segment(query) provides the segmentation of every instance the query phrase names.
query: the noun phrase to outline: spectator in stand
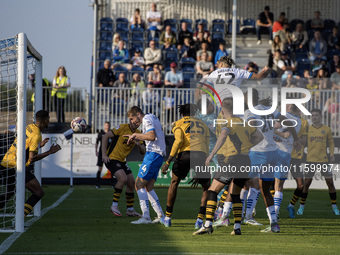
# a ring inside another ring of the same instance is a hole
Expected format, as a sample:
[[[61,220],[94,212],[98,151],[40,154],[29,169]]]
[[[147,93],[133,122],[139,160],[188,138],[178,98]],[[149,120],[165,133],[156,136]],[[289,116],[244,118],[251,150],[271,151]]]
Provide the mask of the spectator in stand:
[[[324,27],[324,23],[322,19],[320,17],[321,14],[320,11],[316,11],[314,14],[315,16],[316,17],[312,19],[311,24],[311,28],[317,30],[322,30]]]
[[[140,10],[138,9],[139,8],[135,9],[134,15],[131,17],[130,22],[131,29],[138,28],[144,28],[144,21],[141,16],[140,14]]]
[[[340,39],[338,33],[338,29],[337,27],[333,27],[332,32],[332,33],[333,34],[329,35],[328,40],[328,48],[331,49],[338,49],[339,51],[340,47]]]
[[[201,32],[202,33],[198,33],[196,43],[195,41],[194,47],[196,52],[199,52],[197,51],[201,50],[201,46],[203,42],[207,43],[210,49],[210,45],[208,41],[204,40],[203,36],[205,35]]]
[[[181,28],[178,35],[178,43],[179,49],[178,47],[179,51],[181,47],[184,43],[184,39],[189,38],[191,42],[193,38],[193,33],[189,31],[187,27],[187,23],[186,22],[182,22],[181,24]]]
[[[269,44],[273,43],[272,42],[272,29],[274,18],[274,16],[272,12],[270,12],[270,8],[269,6],[265,6],[264,12],[261,12],[256,23],[256,32],[258,41],[257,42],[258,45],[262,43],[261,40],[261,31],[266,30],[270,31],[269,32],[270,36]]]
[[[283,27],[284,29],[280,31],[279,31],[278,35],[279,33],[281,40],[283,43],[286,50],[291,48],[292,40],[292,33],[290,32],[289,23],[284,23]]]
[[[112,50],[113,51],[114,51],[119,48],[118,47],[119,41],[121,41],[121,37],[119,33],[115,33],[113,37]]]
[[[216,52],[214,62],[214,63],[217,68],[217,61],[223,56],[228,56],[228,54],[225,48],[225,43],[220,43],[219,46],[219,50]]]
[[[288,74],[292,74],[293,76],[293,73],[296,69],[294,64],[292,60],[289,57],[287,51],[282,51],[281,60],[283,62],[278,62],[278,66],[281,70],[285,71],[284,72],[281,78],[282,78],[282,80],[286,79]]]
[[[328,114],[328,126],[330,126],[332,130],[337,130],[339,127],[340,121],[339,123],[340,118],[339,109],[339,99],[334,91],[333,93],[332,91],[331,97],[326,100],[323,110],[323,112]]]
[[[145,89],[145,84],[141,77],[139,73],[135,73],[132,78],[131,87],[132,88],[133,88],[131,92],[132,94],[136,94],[138,95],[142,93]]]
[[[330,74],[334,73],[335,71],[336,73],[336,68],[334,68],[338,65],[340,65],[340,59],[339,55],[334,55],[332,59],[328,64],[328,69]]]
[[[114,83],[115,79],[115,77],[111,69],[110,70],[111,61],[108,59],[107,58],[104,62],[104,68],[99,70],[98,74],[97,75],[97,79],[98,87],[112,87]]]
[[[299,87],[303,88],[307,88],[306,87],[308,83],[308,80],[310,76],[310,71],[306,69],[305,71],[304,69],[303,76],[304,77],[300,77],[299,80]]]
[[[138,49],[136,49],[134,55],[131,60],[129,65],[128,65],[127,69],[131,70],[133,67],[137,66],[144,69],[145,60],[144,59],[141,55],[141,51]]]
[[[51,97],[54,97],[56,94],[57,100],[55,101],[56,105],[56,111],[58,123],[65,122],[65,104],[67,96],[67,90],[71,85],[70,81],[70,77],[67,76],[65,67],[64,66],[60,66],[57,71],[56,75],[53,80],[53,88],[51,93]]]
[[[208,56],[207,61],[211,62],[212,61],[212,57],[213,55],[211,51],[209,50],[208,49],[208,43],[206,42],[202,42],[201,46],[201,50],[197,51],[196,56],[197,61],[199,61],[203,58],[201,56],[203,52],[207,53]]]
[[[198,39],[198,35],[199,33],[203,33],[203,40],[208,41],[210,43],[211,43],[211,39],[210,32],[208,30],[204,30],[204,25],[203,23],[199,23],[197,27],[197,29],[193,37],[193,40],[196,42]]]
[[[273,35],[274,39],[275,37],[278,33],[278,32],[283,30],[284,29],[283,27],[285,19],[285,16],[281,14],[278,19],[278,20],[274,22],[272,30]]]
[[[327,77],[327,72],[325,68],[320,68],[317,73],[316,81],[319,85],[319,89],[322,90],[330,89],[331,88],[331,84],[329,83],[329,79]]]
[[[271,54],[269,54],[268,65],[270,67],[274,66],[273,65],[273,59],[277,50],[280,50],[280,52],[284,51],[284,45],[279,35],[276,35],[274,38],[273,44],[271,46]]]
[[[326,54],[327,52],[327,43],[322,39],[320,31],[315,31],[314,35],[314,39],[310,41],[309,45],[310,61],[313,62],[317,60],[321,61],[322,60],[328,61],[327,60]]]
[[[115,81],[113,85],[113,87],[119,88],[123,88],[130,87],[130,83],[127,80],[124,72],[121,72],[119,75],[118,80]]]
[[[152,82],[149,82],[147,86],[147,90],[144,91],[142,95],[142,98],[143,112],[151,112],[155,114],[157,117],[159,106],[158,108],[159,100],[159,96],[158,92],[153,89],[154,87]]]
[[[162,72],[160,70],[158,65],[156,63],[153,67],[153,70],[149,72],[148,79],[149,84],[151,82],[152,82],[155,88],[159,88],[163,87],[163,79]]]
[[[297,87],[298,82],[297,81],[293,76],[292,74],[288,74],[286,80],[283,81],[282,86],[283,87]]]
[[[332,90],[340,90],[340,65],[335,66],[336,72],[332,73],[330,79],[330,80],[332,84]]]
[[[171,26],[169,25],[165,27],[165,31],[163,31],[160,37],[160,39],[159,43],[162,45],[163,49],[166,49],[170,47],[171,46],[176,44],[176,34],[171,30]]]
[[[174,62],[173,61],[170,65],[171,70],[166,73],[165,78],[165,87],[178,88],[183,86],[183,75],[181,72],[177,71],[177,64]]]
[[[123,65],[121,66],[127,67],[129,62],[129,51],[126,49],[124,49],[124,41],[120,40],[118,44],[118,48],[113,52],[113,61],[114,59],[113,69],[118,65]]]
[[[157,7],[156,3],[152,3],[151,6],[151,11],[147,12],[147,16],[148,24],[150,31],[152,31],[161,30],[162,28],[161,24],[162,20],[162,15],[160,11],[157,11]],[[153,36],[154,38],[154,35]]]
[[[194,46],[192,45],[191,44],[190,38],[185,38],[184,40],[184,44],[182,45],[178,45],[180,49],[179,53],[181,58],[186,57],[191,57],[195,59],[196,59],[196,52]]]
[[[257,64],[253,62],[249,62],[244,68],[244,70],[245,70],[249,71],[247,72],[258,73],[259,69],[258,65]]]
[[[149,43],[149,45],[150,47],[145,49],[144,53],[145,63],[147,66],[146,70],[147,69],[155,64],[159,64],[161,61],[162,54],[160,49],[157,49],[155,45],[155,41],[153,40],[152,39]]]
[[[318,90],[319,86],[315,81],[313,77],[314,76],[309,76],[308,81],[308,83],[306,85],[306,89],[311,90],[312,90],[311,94],[312,96],[316,95],[315,91],[313,90]],[[312,99],[309,103],[313,104],[315,102],[312,102]],[[319,96],[319,93],[318,94]]]
[[[304,29],[303,23],[298,23],[296,26],[296,28],[292,35],[292,39],[293,49],[299,49],[306,48],[307,46],[308,39],[308,35],[306,31]]]
[[[201,60],[196,62],[196,64],[197,78],[200,79],[205,75],[213,71],[214,71],[214,66],[212,62],[208,61],[207,60],[208,54],[205,52],[204,51],[201,55]]]
[[[163,102],[164,108],[166,111],[165,116],[166,114],[168,123],[172,120],[171,115],[172,114],[174,113],[175,100],[171,95],[172,91],[170,90],[168,90],[166,95],[163,99]]]

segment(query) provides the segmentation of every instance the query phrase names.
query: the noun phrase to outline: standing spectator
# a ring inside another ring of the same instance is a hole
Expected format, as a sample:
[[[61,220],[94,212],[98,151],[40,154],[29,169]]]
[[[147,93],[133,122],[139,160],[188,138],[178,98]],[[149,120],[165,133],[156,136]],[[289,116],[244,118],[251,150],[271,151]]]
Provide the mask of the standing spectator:
[[[163,87],[163,81],[162,72],[160,70],[158,65],[156,63],[153,67],[153,70],[149,72],[148,79],[149,84],[151,81],[156,89],[157,88]]]
[[[165,87],[169,87],[173,88],[177,87],[178,88],[183,86],[183,75],[182,73],[177,71],[177,64],[174,62],[173,61],[170,65],[170,69],[172,69],[166,73],[165,78]]]
[[[150,47],[145,49],[144,53],[145,63],[147,65],[147,69],[151,66],[155,64],[160,64],[162,55],[161,50],[156,48],[155,45],[155,41],[153,40],[151,40],[149,44]]]
[[[340,90],[340,65],[335,66],[336,72],[332,73],[330,79],[330,80],[332,84],[332,90]]]
[[[339,55],[334,55],[332,59],[329,63],[329,67],[328,67],[330,75],[331,74],[333,73],[336,72],[336,68],[334,68],[338,65],[340,65],[340,59]]]
[[[208,57],[207,56],[207,61],[211,62],[212,60],[212,55],[213,55],[211,51],[209,50],[208,49],[208,43],[206,42],[202,42],[201,46],[201,50],[197,51],[196,56],[197,61],[199,61],[203,58],[201,58],[202,53],[207,53]]]
[[[324,113],[325,111],[328,115],[328,124],[331,128],[333,130],[338,130],[340,122],[339,123],[340,118],[339,109],[339,101],[337,97],[335,92],[332,92],[330,98],[327,99],[324,106],[323,111]]]
[[[196,52],[194,47],[191,43],[190,38],[185,38],[184,40],[184,44],[182,45],[178,45],[178,48],[180,48],[180,52],[179,50],[180,56],[181,58],[186,57],[190,57],[196,59]]]
[[[113,51],[114,51],[120,47],[118,47],[119,41],[121,41],[121,37],[119,33],[115,33],[113,37],[112,50]]]
[[[104,68],[99,70],[98,74],[97,75],[97,79],[98,87],[112,87],[115,80],[115,77],[111,69],[110,70],[111,61],[108,59],[107,58],[104,62]]]
[[[136,9],[135,10],[134,15],[131,17],[130,22],[131,29],[138,28],[143,28],[144,26],[144,21],[141,16],[140,14],[140,10],[138,8]]]
[[[340,47],[340,39],[338,33],[338,29],[337,27],[333,27],[332,32],[332,33],[333,34],[329,35],[328,40],[328,48],[331,49],[338,49],[339,51]]]
[[[166,95],[163,99],[164,108],[166,112],[165,115],[166,117],[167,115],[167,122],[170,123],[172,122],[170,121],[174,119],[172,118],[171,118],[172,113],[174,113],[175,100],[171,95],[172,91],[170,90],[168,90]]]
[[[132,78],[131,86],[132,90],[132,94],[136,94],[138,95],[142,93],[145,89],[145,84],[140,75],[141,74],[135,73]]]
[[[321,61],[322,60],[328,61],[327,60],[326,56],[327,50],[327,44],[321,37],[321,32],[319,31],[315,31],[314,35],[314,39],[310,41],[309,45],[310,61],[313,62],[317,60]]]
[[[317,30],[322,30],[324,27],[324,23],[322,19],[320,17],[321,14],[320,11],[316,11],[314,14],[315,16],[316,17],[312,19],[311,24],[311,28]]]
[[[303,23],[298,23],[296,26],[296,28],[292,35],[292,40],[293,48],[296,49],[306,48],[307,46],[308,39],[308,35],[307,33],[304,29]]]
[[[322,90],[330,89],[331,87],[329,82],[327,81],[329,81],[327,77],[326,69],[324,68],[320,68],[317,73],[317,75],[316,80],[319,85],[319,89]]]
[[[208,41],[210,43],[211,43],[211,39],[210,32],[208,30],[204,30],[204,24],[201,22],[200,22],[197,27],[197,29],[194,35],[193,36],[193,40],[196,41],[198,40],[198,35],[199,33],[203,33],[203,40]]]
[[[184,44],[184,39],[189,38],[191,42],[193,38],[193,33],[189,31],[187,27],[187,23],[186,22],[182,22],[181,24],[181,28],[178,35],[178,46],[180,46]],[[180,48],[179,49],[180,51]]]
[[[152,3],[151,6],[151,11],[147,12],[147,17],[149,29],[152,31],[160,30],[161,28],[162,16],[160,11],[157,11],[157,7],[156,3]],[[154,35],[153,36],[154,38]]]
[[[147,88],[148,89],[144,91],[142,95],[142,98],[143,112],[151,112],[155,114],[157,117],[159,108],[158,106],[159,100],[159,96],[158,92],[153,89],[154,88],[153,83],[148,83]]]
[[[115,50],[114,50],[113,54],[114,66],[119,65],[123,65],[121,66],[127,67],[129,62],[129,53],[127,49],[124,49],[124,41],[120,40],[118,44],[118,48]]]
[[[118,77],[118,80],[115,81],[113,85],[113,87],[119,88],[123,88],[130,87],[130,83],[127,80],[124,72],[121,72]]]
[[[198,74],[197,77],[199,79],[203,77],[205,75],[213,71],[214,71],[214,66],[212,62],[206,60],[208,56],[206,52],[203,52],[201,55],[201,60],[196,63],[196,70]]]
[[[169,25],[165,27],[165,31],[163,31],[160,37],[160,41],[159,42],[163,47],[163,49],[166,49],[170,47],[171,46],[176,44],[176,34],[171,30],[171,26]]]
[[[142,55],[141,57],[141,51],[138,49],[136,49],[134,55],[131,60],[129,66],[128,64],[127,69],[131,70],[132,68],[136,66],[144,69],[145,60],[144,59]]]
[[[278,32],[283,30],[284,29],[283,24],[284,26],[285,16],[281,14],[278,19],[278,20],[274,22],[272,30],[273,35],[274,39],[275,37],[278,33]]]
[[[217,68],[217,61],[223,56],[228,56],[228,54],[225,48],[225,43],[220,43],[219,45],[219,49],[216,53],[214,63]]]
[[[256,23],[256,32],[258,41],[257,42],[258,45],[262,43],[261,40],[261,31],[266,30],[270,31],[269,32],[270,36],[269,44],[273,43],[272,42],[272,29],[274,18],[274,16],[272,12],[270,12],[270,8],[269,6],[265,6],[264,12],[261,12]]]
[[[67,88],[71,86],[70,79],[66,74],[66,70],[64,66],[60,66],[58,69],[53,81],[53,87],[51,96],[53,97],[55,94],[57,98],[56,102],[57,116],[58,123],[65,122],[65,103],[67,95]]]

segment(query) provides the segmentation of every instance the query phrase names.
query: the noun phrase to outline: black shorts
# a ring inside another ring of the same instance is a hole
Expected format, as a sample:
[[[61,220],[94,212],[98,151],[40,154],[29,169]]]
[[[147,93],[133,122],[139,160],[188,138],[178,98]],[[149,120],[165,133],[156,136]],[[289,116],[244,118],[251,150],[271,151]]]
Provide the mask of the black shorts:
[[[97,165],[98,167],[102,167],[103,165],[102,154],[101,149],[98,154],[97,161]]]
[[[225,161],[226,157],[222,154],[217,154],[216,156],[218,164],[221,166],[225,164]]]
[[[110,171],[112,176],[119,170],[124,170],[125,174],[127,175],[132,174],[132,172],[128,165],[127,166],[127,162],[123,162],[116,160],[112,160],[112,159],[107,163],[105,163],[105,165],[109,171]]]
[[[0,166],[0,174],[2,178],[6,178],[7,179],[6,183],[9,184],[15,183],[16,179],[16,168],[6,168],[1,165]],[[27,183],[32,180],[36,178],[34,174],[34,164],[31,164],[25,168],[25,183]]]
[[[226,185],[230,183],[232,179],[240,179],[240,181],[235,181],[233,182],[239,186],[242,181],[242,183],[244,182],[248,179],[249,171],[251,164],[249,156],[247,155],[238,154],[238,155],[229,156],[229,157],[225,159],[227,160],[218,170],[214,175],[214,179]]]
[[[329,162],[306,162],[303,169],[305,177],[306,178],[313,178],[315,174],[316,173],[320,173],[323,177],[328,178],[332,178],[332,170],[329,164]]]
[[[302,160],[300,159],[291,158],[290,164],[290,168],[291,174],[294,179],[299,178],[303,178],[303,173]]]
[[[180,153],[179,153],[173,165],[172,172],[174,174],[180,179],[185,179],[190,170],[193,169],[195,170],[195,178],[196,178],[200,179],[200,183],[204,183],[205,182],[209,179],[210,181],[210,172],[196,171],[197,168],[202,169],[202,167],[205,167],[206,155],[204,152],[196,151],[184,151]]]

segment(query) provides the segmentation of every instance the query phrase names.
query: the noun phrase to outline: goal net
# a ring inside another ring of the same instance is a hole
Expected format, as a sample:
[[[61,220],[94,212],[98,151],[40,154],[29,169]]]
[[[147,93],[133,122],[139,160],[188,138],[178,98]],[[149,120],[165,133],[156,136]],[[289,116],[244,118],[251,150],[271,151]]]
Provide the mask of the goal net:
[[[26,134],[26,125],[34,123],[35,112],[42,109],[42,57],[33,47],[23,32],[13,37],[0,40],[0,162],[2,163],[0,167],[0,232],[24,232],[24,212],[25,190],[25,172],[26,154],[25,150]],[[16,168],[9,168],[4,159],[6,153],[13,143],[16,138]],[[41,182],[40,163],[35,163],[35,174]],[[37,204],[33,215],[40,216],[40,204]]]

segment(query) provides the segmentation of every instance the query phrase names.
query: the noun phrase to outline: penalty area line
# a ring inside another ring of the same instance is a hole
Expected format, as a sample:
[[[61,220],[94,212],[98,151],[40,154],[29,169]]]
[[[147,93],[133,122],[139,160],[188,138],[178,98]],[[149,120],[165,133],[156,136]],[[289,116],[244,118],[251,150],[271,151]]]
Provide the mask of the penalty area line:
[[[25,222],[25,226],[27,226],[27,229],[24,230],[24,232],[16,232],[9,236],[0,246],[0,254],[2,254],[8,249],[9,249],[14,242],[31,226],[45,214],[52,209],[56,208],[59,205],[73,192],[73,188],[69,188],[69,190],[64,194],[55,202],[50,206],[45,208],[41,211],[41,216],[39,217],[35,217]],[[24,254],[26,253],[21,253]]]

